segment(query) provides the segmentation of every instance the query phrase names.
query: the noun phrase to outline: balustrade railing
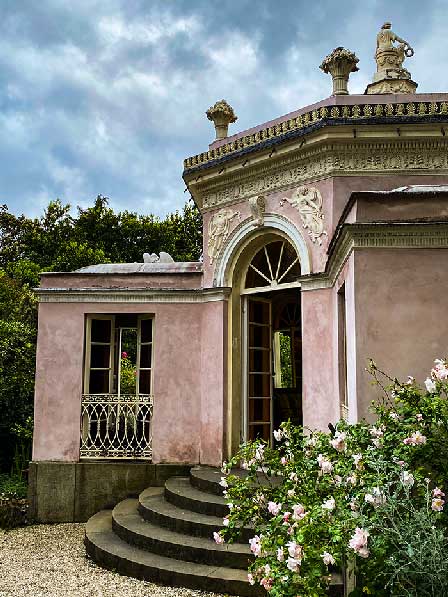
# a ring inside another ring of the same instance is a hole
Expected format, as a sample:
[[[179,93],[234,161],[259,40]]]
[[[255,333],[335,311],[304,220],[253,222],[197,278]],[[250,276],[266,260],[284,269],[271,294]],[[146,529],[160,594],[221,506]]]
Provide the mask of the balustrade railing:
[[[83,394],[82,398],[81,411],[81,435],[80,458],[85,459],[134,459],[139,458],[152,459],[152,439],[151,424],[153,409],[153,396],[146,395]]]

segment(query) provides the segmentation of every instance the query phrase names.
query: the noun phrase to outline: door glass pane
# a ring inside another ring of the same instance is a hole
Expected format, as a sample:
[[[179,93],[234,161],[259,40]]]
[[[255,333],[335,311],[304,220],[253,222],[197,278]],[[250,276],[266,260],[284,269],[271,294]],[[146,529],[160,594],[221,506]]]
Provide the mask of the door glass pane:
[[[93,368],[110,368],[110,345],[97,345],[93,344],[91,347],[91,362],[90,366]]]
[[[91,394],[109,393],[109,370],[90,370],[90,379],[89,388]]]
[[[151,371],[149,370],[141,370],[140,372],[139,383],[139,392],[142,394],[150,394],[151,392]]]
[[[136,394],[136,381],[137,369],[136,365],[137,355],[137,329],[121,329],[121,344],[120,367],[120,393],[134,395]]]
[[[249,372],[261,372],[270,373],[270,350],[263,350],[249,349]]]
[[[249,399],[249,417],[251,422],[264,422],[269,423],[271,415],[270,399],[259,399]]]
[[[270,374],[249,374],[249,397],[271,397],[271,378]]]
[[[249,306],[249,322],[254,323],[269,324],[269,310],[270,306],[268,302],[254,301],[250,301]]]
[[[101,342],[110,343],[111,339],[111,328],[112,324],[111,320],[92,319],[91,324],[91,342]]]
[[[141,345],[140,360],[140,367],[143,368],[151,368],[151,360],[152,346],[151,344]]]
[[[250,326],[249,333],[249,347],[266,348],[270,348],[270,330],[269,326]]]
[[[257,424],[249,426],[249,440],[262,439],[269,443],[270,439],[270,423],[266,424]]]
[[[141,342],[143,343],[152,341],[152,319],[142,319],[141,322]]]

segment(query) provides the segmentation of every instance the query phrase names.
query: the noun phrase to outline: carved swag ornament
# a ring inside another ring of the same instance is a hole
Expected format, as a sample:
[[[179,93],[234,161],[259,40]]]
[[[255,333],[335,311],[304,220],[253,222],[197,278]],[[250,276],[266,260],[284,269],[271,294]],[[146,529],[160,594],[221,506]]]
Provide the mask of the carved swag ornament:
[[[322,209],[323,202],[321,194],[317,188],[304,186],[296,190],[291,199],[285,198],[280,201],[281,208],[286,202],[296,208],[300,214],[303,226],[307,229],[313,243],[322,244],[322,236],[328,234],[324,229],[324,215]]]

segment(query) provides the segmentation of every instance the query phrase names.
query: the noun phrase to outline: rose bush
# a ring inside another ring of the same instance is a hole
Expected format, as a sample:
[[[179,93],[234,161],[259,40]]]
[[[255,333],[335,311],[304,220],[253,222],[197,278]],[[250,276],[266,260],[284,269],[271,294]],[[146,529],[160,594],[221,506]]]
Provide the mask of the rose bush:
[[[214,536],[218,543],[236,538],[242,526],[253,525],[254,535],[249,544],[255,559],[249,570],[249,582],[258,583],[274,596],[314,597],[327,594],[328,586],[337,568],[354,571],[358,582],[351,595],[448,596],[447,518],[444,512],[448,459],[448,365],[438,358],[423,391],[411,376],[405,383],[386,377],[372,361],[369,369],[383,392],[383,399],[372,407],[377,419],[374,424],[363,422],[351,425],[341,419],[331,433],[311,431],[285,423],[274,432],[275,446],[270,447],[261,441],[250,442],[242,446],[234,458],[223,466],[223,484],[230,511],[224,521],[224,530]],[[245,468],[246,474],[234,474],[237,467]]]

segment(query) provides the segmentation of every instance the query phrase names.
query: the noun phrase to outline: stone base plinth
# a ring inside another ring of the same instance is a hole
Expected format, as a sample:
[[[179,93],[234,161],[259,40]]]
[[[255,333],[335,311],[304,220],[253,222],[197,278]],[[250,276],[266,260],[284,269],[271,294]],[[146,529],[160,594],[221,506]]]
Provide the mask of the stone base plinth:
[[[381,80],[370,84],[366,87],[365,94],[415,94],[418,84],[410,79],[383,79]]]
[[[169,477],[178,475],[187,476],[192,465],[168,464],[153,464],[143,461],[92,461],[72,462],[39,461],[29,463],[29,484],[30,518],[38,522],[46,523],[63,522],[84,522],[91,516],[102,509],[114,507],[118,502],[130,496],[135,497],[149,486],[162,486]]]

